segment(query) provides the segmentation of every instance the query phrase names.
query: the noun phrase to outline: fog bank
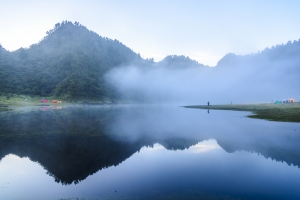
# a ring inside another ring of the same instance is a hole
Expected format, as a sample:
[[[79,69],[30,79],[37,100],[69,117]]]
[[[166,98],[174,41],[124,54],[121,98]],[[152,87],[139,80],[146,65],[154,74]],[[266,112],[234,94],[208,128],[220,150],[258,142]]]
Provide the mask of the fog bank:
[[[212,104],[248,103],[270,103],[276,100],[282,100],[288,98],[294,98],[298,101],[300,97],[298,87],[300,83],[299,76],[299,61],[291,59],[279,60],[275,61],[264,57],[259,59],[254,56],[243,56],[229,55],[221,60],[216,67],[191,67],[179,68],[159,65],[146,68],[142,66],[133,65],[129,66],[116,68],[108,72],[105,77],[108,83],[117,89],[125,100],[136,100],[144,102],[165,103],[194,104],[207,104],[208,100]]]

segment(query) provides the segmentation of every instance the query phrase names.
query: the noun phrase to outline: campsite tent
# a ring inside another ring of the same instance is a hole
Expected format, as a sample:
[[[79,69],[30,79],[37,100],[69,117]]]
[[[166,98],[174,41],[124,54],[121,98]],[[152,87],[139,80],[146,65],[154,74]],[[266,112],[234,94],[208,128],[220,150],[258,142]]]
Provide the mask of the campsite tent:
[[[283,103],[279,100],[276,100],[275,103],[276,104],[280,104]]]
[[[52,103],[57,103],[57,100],[52,100]]]
[[[284,99],[283,101],[282,99],[282,103],[289,103],[288,99]]]
[[[288,99],[289,103],[295,103],[297,101],[295,99],[291,98]]]
[[[41,100],[40,101],[40,102],[45,103],[49,102],[48,101],[47,99],[43,99]]]

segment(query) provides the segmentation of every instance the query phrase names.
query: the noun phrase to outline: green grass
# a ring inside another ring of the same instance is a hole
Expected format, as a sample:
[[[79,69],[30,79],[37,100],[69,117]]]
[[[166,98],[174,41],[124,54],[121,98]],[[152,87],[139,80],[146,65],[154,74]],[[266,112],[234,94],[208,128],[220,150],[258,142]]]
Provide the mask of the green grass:
[[[3,95],[1,96],[0,94],[0,111],[2,110],[6,110],[2,107],[5,106],[34,106],[43,104],[58,105],[60,104],[55,104],[50,101],[55,100],[62,100],[64,105],[69,104],[73,104],[73,103],[77,104],[77,103],[81,104],[85,101],[87,100],[83,99],[75,99],[77,98],[72,99],[68,99],[53,97],[43,97],[37,96],[19,95],[14,94],[9,97]],[[109,104],[114,103],[109,99],[88,99],[87,101],[91,104]],[[41,103],[40,100],[44,98],[50,100],[46,103]],[[24,100],[27,99],[27,102]]]
[[[292,103],[288,104],[240,104],[218,105],[213,105],[211,106],[203,105],[183,106],[186,108],[208,109],[215,110],[227,110],[246,111],[250,111],[254,114],[252,114],[247,117],[252,118],[263,119],[271,121],[293,122],[300,122],[300,103]]]
[[[42,98],[43,97],[36,96],[18,95],[12,95],[8,98],[7,96],[0,96],[0,106],[7,105],[31,105],[39,103]],[[26,99],[29,101],[25,102],[25,100]]]

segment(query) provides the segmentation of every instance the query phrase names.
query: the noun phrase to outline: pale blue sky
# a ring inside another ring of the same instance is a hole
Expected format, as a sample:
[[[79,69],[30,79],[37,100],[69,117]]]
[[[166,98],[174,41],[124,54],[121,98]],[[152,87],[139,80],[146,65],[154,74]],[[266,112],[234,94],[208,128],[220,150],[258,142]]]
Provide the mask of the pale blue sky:
[[[26,47],[41,40],[45,35],[46,31],[53,28],[55,23],[65,20],[78,22],[102,36],[118,40],[145,58],[153,58],[158,61],[169,55],[186,55],[204,64],[213,66],[227,53],[245,54],[257,52],[267,47],[300,39],[300,1],[296,0],[292,1],[260,0],[172,0],[111,0],[107,1],[95,0],[54,0],[48,1],[44,0],[0,0],[0,45],[9,50],[15,50],[21,47]]]

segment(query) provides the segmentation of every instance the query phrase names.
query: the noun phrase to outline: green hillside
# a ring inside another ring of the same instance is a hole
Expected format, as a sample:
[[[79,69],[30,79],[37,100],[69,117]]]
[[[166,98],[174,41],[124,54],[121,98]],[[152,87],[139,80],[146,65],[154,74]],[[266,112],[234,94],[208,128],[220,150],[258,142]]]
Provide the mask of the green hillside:
[[[52,30],[48,31],[46,36],[37,44],[33,44],[27,49],[22,48],[14,52],[10,52],[1,47],[0,52],[0,92],[2,95],[15,94],[20,94],[46,96],[56,96],[66,98],[104,98],[115,99],[116,95],[111,88],[105,84],[103,77],[104,73],[113,68],[122,65],[127,65],[131,63],[147,63],[140,56],[118,41],[102,37],[76,22],[74,23],[65,20],[64,22],[56,24]]]

